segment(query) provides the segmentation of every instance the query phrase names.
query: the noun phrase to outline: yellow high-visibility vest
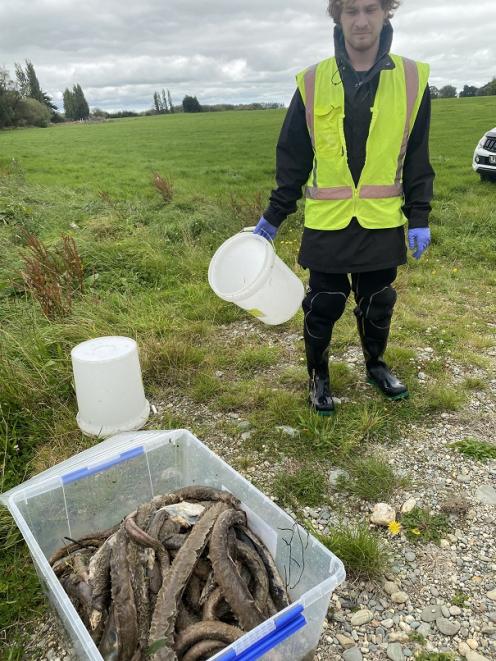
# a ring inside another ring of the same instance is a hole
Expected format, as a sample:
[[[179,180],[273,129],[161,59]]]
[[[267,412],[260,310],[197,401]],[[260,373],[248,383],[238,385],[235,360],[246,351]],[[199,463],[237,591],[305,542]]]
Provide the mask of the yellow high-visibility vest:
[[[403,165],[409,137],[414,124],[429,76],[429,65],[391,54],[395,68],[382,70],[373,106],[364,166],[357,186],[355,186],[348,164],[343,122],[345,114],[344,90],[335,57],[331,57],[297,74],[298,87],[305,105],[307,124],[314,151],[313,168],[306,186],[305,226],[313,229],[326,230],[343,229],[355,217],[362,226],[369,229],[393,228],[402,225],[407,221],[401,209],[404,202],[402,185]]]

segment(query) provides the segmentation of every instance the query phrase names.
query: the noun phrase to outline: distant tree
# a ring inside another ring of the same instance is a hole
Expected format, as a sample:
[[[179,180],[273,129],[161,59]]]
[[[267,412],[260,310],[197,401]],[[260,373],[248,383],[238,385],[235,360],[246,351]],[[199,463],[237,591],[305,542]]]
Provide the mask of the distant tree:
[[[16,124],[20,126],[30,126],[45,127],[49,126],[51,114],[50,111],[45,104],[31,97],[27,97],[25,98],[20,98],[16,106],[15,113]]]
[[[457,91],[455,87],[451,85],[446,85],[439,90],[439,96],[442,98],[455,98],[457,95]]]
[[[436,99],[439,98],[439,89],[435,86],[430,86],[430,94],[432,99]]]
[[[186,95],[182,101],[183,111],[186,113],[191,113],[202,112],[202,108],[196,96],[194,97]]]
[[[167,113],[169,112],[168,104],[166,94],[164,89],[162,89],[161,96],[161,98],[162,112]]]
[[[159,114],[161,111],[161,104],[160,97],[157,91],[155,91],[153,97],[154,104],[154,108],[157,114]]]
[[[72,120],[75,119],[75,107],[74,96],[72,92],[67,88],[63,91],[63,101],[64,111],[66,119]]]
[[[109,114],[109,113],[99,108],[95,108],[91,113],[92,116],[97,119],[104,119],[108,118]]]
[[[30,87],[28,79],[26,74],[22,66],[15,62],[15,70],[16,74],[17,86],[19,92],[22,97],[26,97],[30,96]]]
[[[174,113],[174,108],[170,91],[168,89],[167,92],[169,108],[169,111],[170,113]]]
[[[75,115],[74,119],[88,119],[90,113],[88,104],[86,100],[82,89],[80,85],[76,84],[73,88],[74,106],[74,113]]]
[[[5,127],[12,126],[15,122],[15,109],[20,97],[19,93],[15,89],[12,81],[7,70],[0,69],[0,129]]]
[[[474,86],[465,85],[462,91],[460,91],[459,96],[459,97],[463,98],[464,97],[473,97],[477,96],[478,88]]]
[[[24,70],[21,65],[16,63],[15,67],[18,90],[22,98],[32,98],[47,106],[53,116],[58,107],[53,104],[52,98],[45,92],[41,88],[32,61],[26,60],[26,69]]]
[[[496,95],[496,78],[493,78],[493,80],[480,88],[479,89],[477,93],[477,96],[491,96]]]

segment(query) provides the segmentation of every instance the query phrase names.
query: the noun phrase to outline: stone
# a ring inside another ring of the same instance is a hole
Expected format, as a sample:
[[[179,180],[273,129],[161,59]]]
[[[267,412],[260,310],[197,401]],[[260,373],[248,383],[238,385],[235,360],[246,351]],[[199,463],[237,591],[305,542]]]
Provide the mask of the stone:
[[[387,650],[387,658],[393,661],[404,661],[404,656],[401,644],[397,642],[388,645]]]
[[[474,650],[477,649],[478,645],[478,642],[474,639],[467,639],[466,643],[470,648],[470,649]]]
[[[461,614],[462,612],[461,608],[455,605],[449,607],[449,611],[450,615],[455,616],[457,616]]]
[[[391,595],[398,591],[399,591],[399,587],[397,583],[390,581],[386,581],[383,586],[384,590],[387,594]]]
[[[380,622],[381,626],[385,628],[385,629],[389,629],[393,627],[394,623],[393,619],[389,618],[385,619]]]
[[[347,649],[354,646],[356,642],[352,639],[348,637],[341,634],[336,634],[336,637],[340,645],[345,649]]]
[[[408,599],[409,598],[407,593],[402,591],[398,591],[391,595],[391,598],[394,603],[400,604],[405,603]]]
[[[388,640],[390,643],[397,642],[405,643],[409,641],[409,637],[407,633],[403,631],[395,631],[397,632],[393,632],[388,635]]]
[[[338,480],[342,477],[342,478],[347,479],[349,478],[349,473],[342,469],[336,469],[330,471],[328,475],[328,481],[331,487],[337,487]]]
[[[494,590],[487,592],[486,596],[491,600],[494,601],[496,601],[496,589],[494,589]]]
[[[457,634],[460,629],[460,623],[455,621],[449,620],[446,618],[441,616],[436,619],[436,625],[440,632],[447,636],[453,636]]]
[[[359,648],[356,646],[345,651],[342,655],[342,657],[343,661],[362,661],[363,657],[361,652]]]
[[[352,626],[356,627],[365,624],[369,623],[373,618],[373,613],[367,609],[363,609],[358,611],[353,614],[350,621]]]
[[[434,622],[437,618],[441,616],[441,605],[430,605],[423,608],[421,615],[421,621],[429,623]]]
[[[298,430],[292,427],[285,425],[279,425],[281,426],[276,426],[276,430],[281,431],[281,433],[288,435],[292,437],[293,437],[299,434]]]
[[[396,515],[395,509],[389,505],[385,503],[379,503],[374,506],[373,511],[370,520],[373,524],[377,525],[388,526],[391,522],[395,521]]]
[[[414,562],[416,558],[416,556],[414,552],[413,552],[410,551],[405,553],[405,557],[408,562]]]
[[[496,505],[496,490],[493,486],[486,484],[488,485],[483,485],[476,490],[475,496],[478,501],[484,504],[492,505]]]
[[[473,650],[469,650],[466,655],[466,657],[467,661],[490,661],[488,657],[482,655]]]
[[[401,508],[401,513],[405,514],[411,512],[415,507],[417,503],[416,499],[414,498],[410,498],[404,502]]]
[[[431,629],[430,624],[426,623],[422,623],[417,629],[418,633],[425,638],[427,638],[431,633]]]

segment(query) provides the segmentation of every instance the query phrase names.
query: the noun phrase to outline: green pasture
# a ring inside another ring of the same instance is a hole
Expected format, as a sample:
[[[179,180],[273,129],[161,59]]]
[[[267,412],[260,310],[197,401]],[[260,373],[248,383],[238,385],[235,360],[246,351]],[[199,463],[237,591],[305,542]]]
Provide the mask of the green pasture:
[[[81,435],[75,423],[76,403],[71,381],[70,349],[80,341],[100,335],[130,335],[138,340],[146,391],[152,401],[167,401],[169,395],[180,394],[223,415],[219,427],[225,432],[239,435],[227,413],[236,412],[250,421],[253,433],[234,465],[241,471],[264,460],[291,459],[295,466],[293,481],[283,474],[268,489],[291,508],[326,497],[323,477],[331,466],[354,466],[371,441],[394,443],[410,423],[429,425],[441,412],[461,408],[472,388],[484,386],[488,363],[484,353],[494,342],[496,266],[496,184],[482,183],[471,168],[472,151],[483,133],[496,124],[496,97],[434,101],[431,136],[431,160],[437,173],[432,219],[433,243],[425,258],[402,269],[397,282],[398,296],[388,357],[397,372],[409,382],[412,398],[393,407],[357,388],[357,376],[341,358],[347,347],[358,344],[350,304],[334,335],[332,373],[336,394],[345,400],[333,420],[318,419],[306,409],[302,342],[295,339],[296,361],[286,344],[277,341],[285,331],[300,332],[302,313],[282,328],[262,329],[274,339],[272,346],[253,335],[230,337],[229,328],[248,317],[236,307],[218,300],[208,287],[207,268],[214,250],[241,227],[256,224],[274,184],[275,147],[284,112],[280,110],[161,116],[0,132],[0,463],[0,492],[94,443]],[[0,644],[9,659],[22,659],[25,631],[45,606],[30,558],[8,514],[0,510]],[[82,290],[74,289],[69,312],[48,318],[25,281],[28,235],[36,235],[51,252],[59,249],[63,236],[73,237],[84,267]],[[305,280],[308,275],[295,264],[304,215],[301,207],[282,227],[276,243],[279,255]],[[195,424],[177,410],[151,422],[156,428],[187,426],[202,440],[209,425]],[[479,369],[473,379],[454,384],[443,365],[446,359]],[[424,366],[429,378],[425,385],[417,381],[417,347],[432,346],[437,358]],[[172,180],[175,196],[166,204],[152,184],[153,171]],[[283,436],[275,427],[288,424],[301,430],[298,437]],[[389,473],[382,480],[389,491],[402,483]]]

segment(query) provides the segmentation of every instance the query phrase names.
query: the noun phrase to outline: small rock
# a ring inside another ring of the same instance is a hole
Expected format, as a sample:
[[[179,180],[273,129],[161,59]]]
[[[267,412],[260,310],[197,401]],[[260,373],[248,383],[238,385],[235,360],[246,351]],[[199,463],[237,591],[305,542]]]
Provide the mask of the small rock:
[[[448,620],[447,618],[441,616],[436,619],[436,625],[440,632],[447,636],[453,636],[457,634],[460,629],[460,623],[455,621]]]
[[[380,622],[381,626],[385,628],[385,629],[389,629],[393,627],[394,623],[393,619],[389,618],[385,619]]]
[[[345,479],[349,478],[349,473],[346,471],[342,469],[336,469],[330,471],[328,477],[329,485],[335,488],[337,485],[338,481],[341,477]]]
[[[404,603],[409,599],[408,594],[402,591],[398,591],[391,595],[391,598],[393,602],[399,604]]]
[[[385,592],[390,595],[394,594],[394,593],[399,591],[399,586],[394,582],[390,581],[386,581],[383,586]]]
[[[414,552],[413,552],[410,551],[405,553],[405,557],[408,562],[414,562],[416,558],[416,556]]]
[[[441,616],[441,606],[437,605],[431,605],[426,607],[422,610],[421,617],[422,621],[427,623],[434,622],[437,618]]]
[[[401,644],[397,642],[388,645],[387,650],[387,657],[392,661],[403,661],[405,657],[404,656]]]
[[[486,596],[491,600],[496,601],[496,589],[493,590],[488,592],[487,592]]]
[[[475,651],[471,650],[469,650],[466,655],[466,657],[467,661],[490,661],[488,660],[490,659],[485,656],[483,656]]]
[[[458,606],[454,605],[452,606],[450,606],[449,611],[450,615],[455,616],[461,615],[462,611]]]
[[[422,623],[417,629],[417,633],[426,638],[431,634],[431,629],[430,624],[426,623]]]
[[[465,657],[466,655],[470,650],[470,648],[467,643],[462,641],[462,642],[459,643],[458,647],[458,651],[461,656]]]
[[[496,505],[496,490],[493,486],[489,485],[483,485],[476,490],[475,496],[480,503],[491,505]]]
[[[288,435],[292,437],[293,437],[299,434],[298,430],[292,427],[284,425],[279,425],[281,426],[276,426],[276,430],[280,431],[284,434]]]
[[[389,505],[385,503],[379,503],[374,506],[373,511],[370,520],[373,524],[378,525],[388,526],[391,522],[395,521],[396,515],[395,509]]]
[[[345,651],[342,655],[342,659],[345,661],[362,661],[363,657],[361,652],[359,648],[355,646]]]
[[[404,502],[401,508],[401,511],[403,514],[411,512],[415,507],[417,503],[416,499],[414,498],[410,498]]]
[[[350,621],[352,626],[356,627],[365,624],[369,622],[373,619],[373,613],[367,609],[363,609],[358,611],[353,614]]]
[[[355,641],[352,639],[348,637],[341,634],[336,634],[336,637],[341,646],[345,649],[351,648],[355,645]]]
[[[467,639],[466,643],[470,648],[470,649],[474,650],[477,649],[478,645],[478,642],[474,639]]]

